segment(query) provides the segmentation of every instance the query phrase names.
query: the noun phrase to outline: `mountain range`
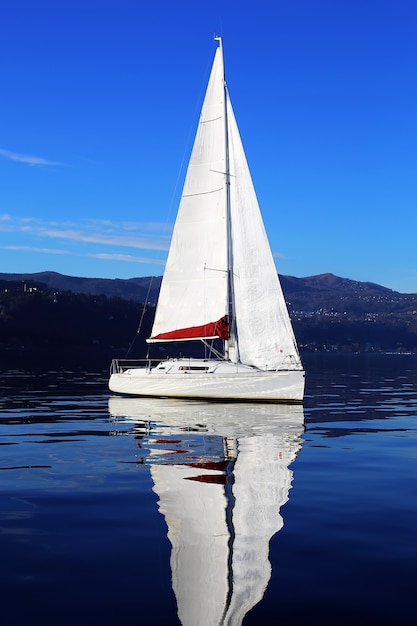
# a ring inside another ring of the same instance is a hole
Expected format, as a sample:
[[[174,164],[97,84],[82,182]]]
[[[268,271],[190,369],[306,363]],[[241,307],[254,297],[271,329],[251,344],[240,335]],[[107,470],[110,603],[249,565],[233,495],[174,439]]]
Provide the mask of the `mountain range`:
[[[108,297],[119,297],[124,299],[142,303],[146,301],[155,304],[157,299],[162,277],[148,277],[125,279],[113,279],[91,278],[76,277],[65,275],[51,271],[44,271],[46,272],[17,274],[7,273],[0,273],[0,280],[5,281],[38,283],[46,286],[48,289],[60,291],[69,291],[73,293],[96,295],[105,295]],[[152,288],[148,296],[149,285]]]
[[[417,351],[417,294],[403,294],[370,282],[361,282],[343,278],[329,273],[302,278],[280,275],[282,287],[299,344],[306,349],[408,351]],[[77,336],[75,325],[79,327],[85,342],[91,329],[82,331],[83,325],[87,323],[87,317],[91,314],[93,328],[95,316],[97,332],[100,324],[99,318],[102,314],[106,320],[113,318],[113,327],[106,330],[109,341],[112,334],[117,335],[120,342],[128,340],[122,336],[115,320],[128,315],[132,329],[127,328],[123,331],[135,333],[134,327],[143,303],[150,305],[147,311],[147,328],[152,322],[153,310],[157,300],[162,277],[142,277],[126,279],[83,278],[63,275],[55,272],[41,272],[20,274],[0,273],[0,291],[2,295],[3,318],[10,324],[15,320],[15,332],[18,327],[16,313],[19,307],[25,307],[27,321],[29,302],[14,300],[12,316],[10,303],[5,292],[34,292],[50,301],[60,299],[60,306],[67,306],[65,316],[72,310],[72,319],[65,322],[74,326],[74,342]],[[93,309],[100,300],[100,309],[93,313]],[[80,313],[82,306],[85,310],[84,317]],[[51,323],[55,323],[53,315],[51,310]],[[34,307],[34,298],[29,305]],[[80,314],[76,323],[77,310]]]
[[[352,315],[363,313],[381,313],[390,314],[417,309],[417,294],[403,294],[371,282],[360,282],[327,273],[303,278],[280,275],[281,284],[290,313],[315,314],[345,313]],[[73,293],[95,295],[104,295],[108,297],[118,297],[140,303],[156,304],[162,277],[140,277],[125,279],[84,278],[65,275],[50,271],[35,273],[0,273],[0,280],[5,281],[39,283],[52,290],[69,291]]]

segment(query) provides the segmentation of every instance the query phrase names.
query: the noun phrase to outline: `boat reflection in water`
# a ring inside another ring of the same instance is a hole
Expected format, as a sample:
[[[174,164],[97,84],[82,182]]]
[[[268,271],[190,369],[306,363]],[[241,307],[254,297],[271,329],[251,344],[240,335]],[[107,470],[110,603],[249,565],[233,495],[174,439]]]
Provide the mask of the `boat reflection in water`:
[[[156,399],[112,397],[108,403],[112,417],[132,419],[144,437],[141,442],[159,500],[159,509],[165,519],[172,548],[171,555],[172,585],[176,598],[179,618],[183,626],[239,625],[251,608],[261,601],[271,576],[271,565],[269,561],[269,544],[271,537],[281,529],[284,523],[279,509],[288,499],[293,474],[289,468],[301,446],[301,435],[304,429],[304,416],[302,406],[239,404],[213,404]]]

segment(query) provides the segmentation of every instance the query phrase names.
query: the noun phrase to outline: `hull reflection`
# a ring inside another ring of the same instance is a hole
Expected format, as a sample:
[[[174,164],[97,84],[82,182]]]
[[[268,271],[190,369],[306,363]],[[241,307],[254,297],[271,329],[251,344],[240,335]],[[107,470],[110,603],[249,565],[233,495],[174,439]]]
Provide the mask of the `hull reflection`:
[[[221,404],[114,397],[108,402],[111,416],[134,421],[154,484],[154,490],[159,498],[159,509],[165,519],[172,548],[170,560],[173,588],[176,598],[179,618],[183,626],[238,626],[252,607],[261,601],[271,576],[269,541],[284,525],[280,510],[288,498],[293,475],[289,468],[301,447],[301,436],[304,430],[304,415],[302,406]]]

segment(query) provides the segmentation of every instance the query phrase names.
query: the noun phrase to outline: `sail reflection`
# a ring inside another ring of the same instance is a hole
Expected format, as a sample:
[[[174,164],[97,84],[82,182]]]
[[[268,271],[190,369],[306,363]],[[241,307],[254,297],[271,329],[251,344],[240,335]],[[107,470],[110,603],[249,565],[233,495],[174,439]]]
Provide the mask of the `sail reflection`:
[[[251,608],[261,601],[270,578],[269,541],[284,526],[280,509],[287,500],[292,481],[292,472],[289,468],[301,446],[301,435],[304,429],[304,414],[301,406],[222,404],[114,397],[108,402],[111,416],[133,420],[144,437],[141,442],[159,500],[159,511],[164,515],[172,548],[170,559],[173,589],[176,597],[179,618],[183,626],[239,625]]]

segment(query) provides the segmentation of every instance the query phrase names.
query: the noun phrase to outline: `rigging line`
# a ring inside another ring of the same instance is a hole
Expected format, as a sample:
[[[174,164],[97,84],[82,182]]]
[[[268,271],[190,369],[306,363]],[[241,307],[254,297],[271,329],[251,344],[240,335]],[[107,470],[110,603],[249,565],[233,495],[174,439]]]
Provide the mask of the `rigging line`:
[[[183,194],[183,197],[190,197],[207,195],[209,194],[216,193],[222,190],[222,188],[217,188],[219,189],[215,189],[204,192],[200,192],[188,194]]]
[[[201,119],[201,124],[207,124],[217,120],[221,119],[221,116],[216,116],[218,117],[202,120]]]
[[[204,267],[204,271],[210,271],[221,272],[225,274],[226,274],[228,273],[228,269],[215,268],[209,267],[205,264]]]
[[[199,93],[194,110],[194,112],[189,127],[180,164],[178,169],[177,176],[171,198],[168,208],[165,223],[168,224],[173,208],[175,196],[176,197],[181,178],[185,169],[184,164],[189,156],[189,154],[192,150],[193,145],[192,140],[193,135],[195,135],[196,122],[199,118],[201,110],[201,103],[204,99],[205,90],[207,83],[206,77],[201,83]],[[212,58],[212,51],[208,56],[204,78],[210,73]]]
[[[138,328],[132,340],[126,353],[125,358],[127,358],[130,353],[131,349],[132,349],[137,337],[138,337],[141,330],[146,310],[147,306],[149,302],[149,297],[154,277],[152,275],[148,287],[147,294],[145,299],[145,303],[143,305],[142,313],[140,318]]]

